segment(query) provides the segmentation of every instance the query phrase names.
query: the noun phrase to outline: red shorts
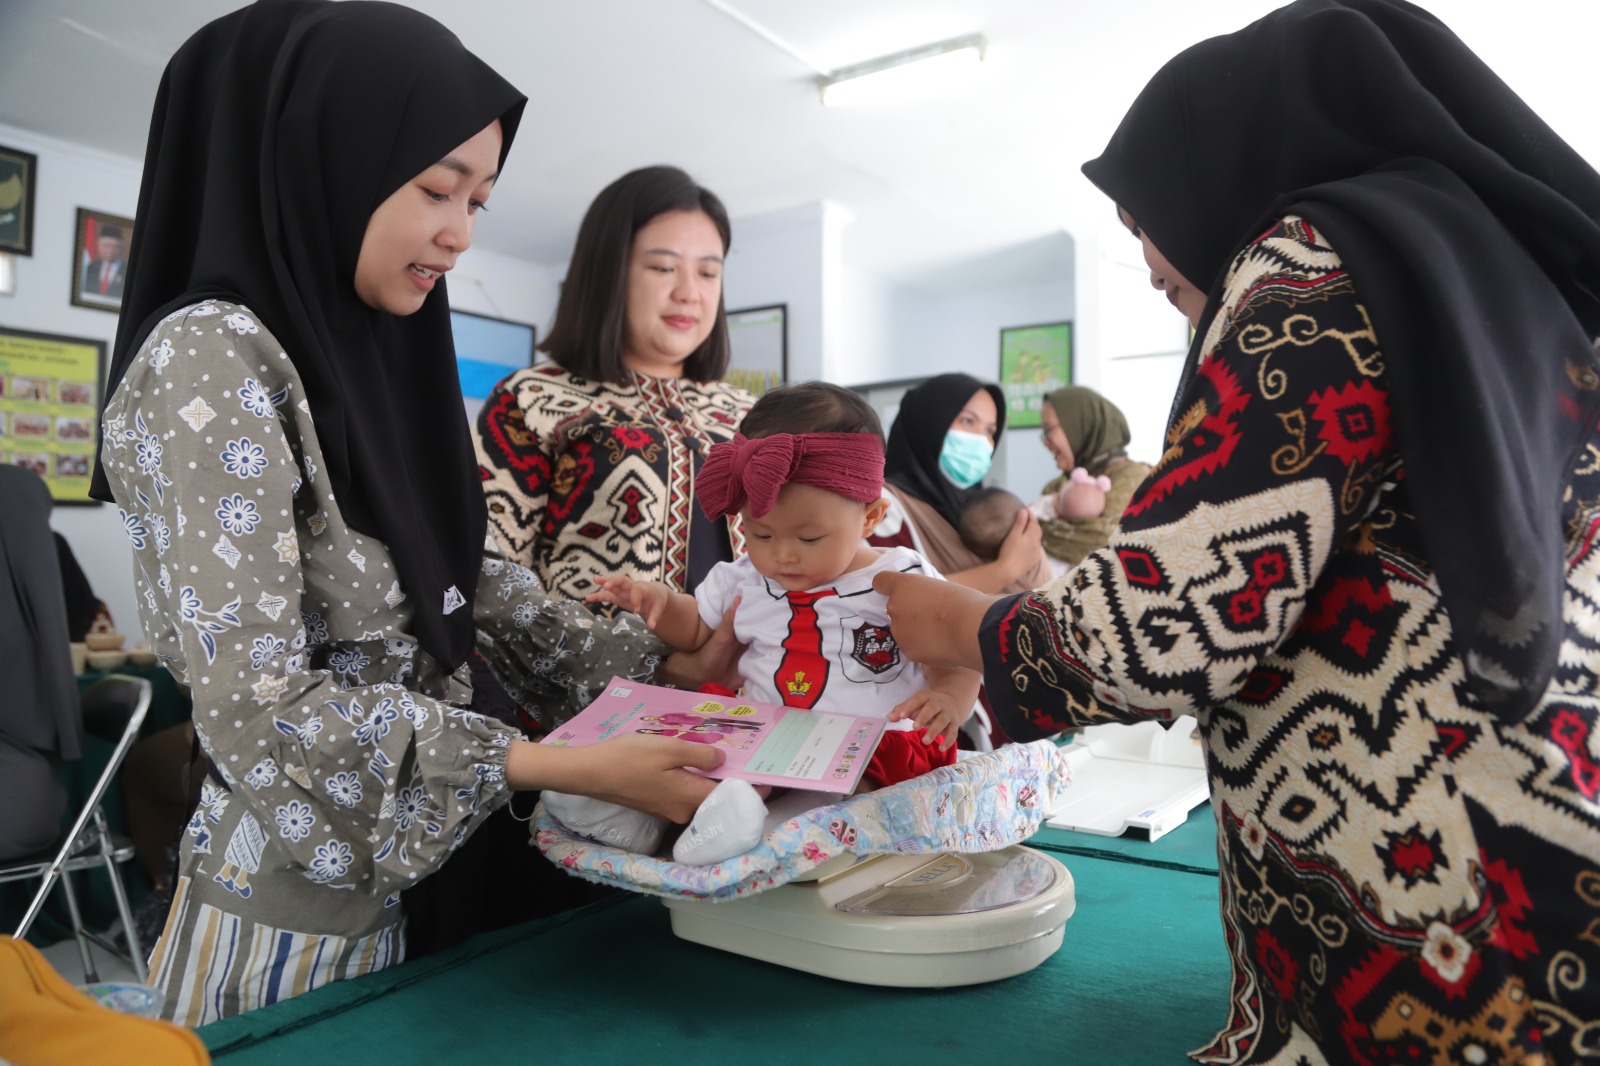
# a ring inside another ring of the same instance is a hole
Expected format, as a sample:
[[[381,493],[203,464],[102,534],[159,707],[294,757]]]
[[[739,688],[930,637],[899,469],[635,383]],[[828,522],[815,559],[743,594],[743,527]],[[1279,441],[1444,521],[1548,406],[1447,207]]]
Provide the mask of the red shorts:
[[[877,787],[900,783],[922,775],[936,768],[955,764],[958,750],[953,744],[947,751],[939,751],[941,741],[924,745],[921,730],[909,731],[885,731],[866,769],[865,776]]]

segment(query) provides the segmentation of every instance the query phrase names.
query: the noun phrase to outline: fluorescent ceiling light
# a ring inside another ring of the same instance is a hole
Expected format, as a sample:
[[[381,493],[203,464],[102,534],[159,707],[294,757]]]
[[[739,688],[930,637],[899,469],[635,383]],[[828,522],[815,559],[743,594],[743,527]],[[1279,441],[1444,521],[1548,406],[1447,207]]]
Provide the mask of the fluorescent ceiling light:
[[[825,106],[894,102],[924,97],[931,88],[948,85],[952,79],[966,75],[978,68],[986,49],[986,39],[980,34],[973,34],[908,50],[839,69],[819,80],[821,99]]]

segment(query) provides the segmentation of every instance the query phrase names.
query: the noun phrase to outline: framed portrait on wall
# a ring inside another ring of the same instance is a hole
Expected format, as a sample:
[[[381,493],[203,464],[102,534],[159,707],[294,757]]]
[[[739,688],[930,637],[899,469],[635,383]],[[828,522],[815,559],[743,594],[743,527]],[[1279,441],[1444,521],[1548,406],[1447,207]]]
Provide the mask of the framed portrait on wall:
[[[768,306],[729,311],[727,315],[731,352],[729,367],[724,380],[759,396],[787,382],[787,304],[777,304]]]
[[[1002,328],[1000,332],[1000,383],[1006,398],[1006,423],[1008,428],[1040,427],[1039,412],[1045,395],[1072,382],[1072,325],[1069,321],[1027,326]]]
[[[72,304],[115,312],[120,310],[129,249],[133,240],[134,220],[119,216],[80,207],[77,212],[73,261]]]
[[[88,495],[94,456],[98,452],[101,392],[106,370],[106,345],[103,341],[0,327],[0,462],[27,467],[43,477],[56,503],[97,505]]]
[[[0,145],[0,252],[28,256],[33,254],[35,196],[37,183],[37,156]]]

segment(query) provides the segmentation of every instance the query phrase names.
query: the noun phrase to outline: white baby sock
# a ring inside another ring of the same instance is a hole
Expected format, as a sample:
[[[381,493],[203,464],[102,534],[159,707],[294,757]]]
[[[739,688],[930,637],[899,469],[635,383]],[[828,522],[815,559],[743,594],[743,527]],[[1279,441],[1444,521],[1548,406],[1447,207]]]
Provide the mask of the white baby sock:
[[[588,797],[546,790],[541,793],[541,799],[547,811],[567,828],[594,841],[624,850],[647,855],[654,853],[661,844],[667,822],[663,819],[617,804]]]
[[[673,848],[673,860],[686,865],[711,865],[750,850],[761,840],[767,811],[762,799],[751,784],[741,779],[732,778],[721,781],[701,804],[694,818],[679,837]]]

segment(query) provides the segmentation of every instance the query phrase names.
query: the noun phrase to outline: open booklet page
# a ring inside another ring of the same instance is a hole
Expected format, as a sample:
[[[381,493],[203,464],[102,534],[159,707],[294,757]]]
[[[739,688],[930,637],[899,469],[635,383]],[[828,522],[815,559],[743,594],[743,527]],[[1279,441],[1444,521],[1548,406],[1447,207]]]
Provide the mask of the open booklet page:
[[[723,764],[705,774],[714,778],[740,777],[752,783],[847,794],[855,787],[883,732],[886,720],[828,712],[806,711],[734,697],[713,696],[614,678],[596,700],[545,738],[544,743],[558,745],[585,745],[630,732],[661,735],[718,747],[724,754]]]

